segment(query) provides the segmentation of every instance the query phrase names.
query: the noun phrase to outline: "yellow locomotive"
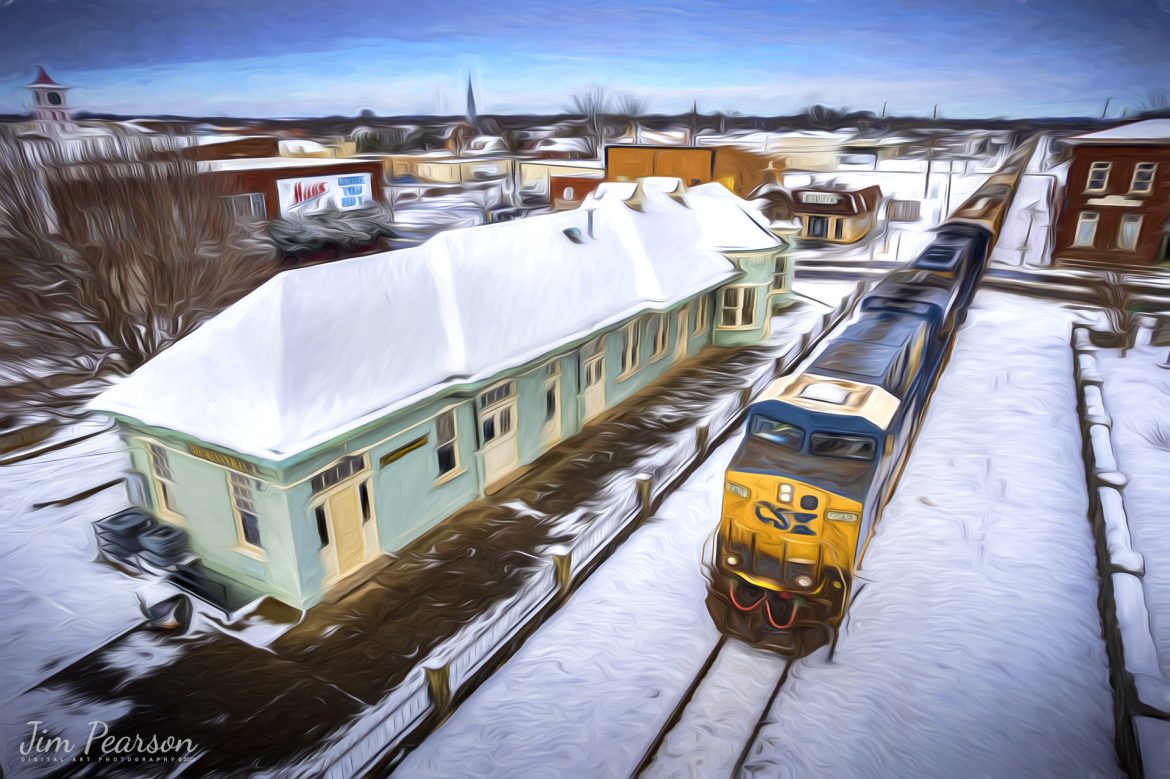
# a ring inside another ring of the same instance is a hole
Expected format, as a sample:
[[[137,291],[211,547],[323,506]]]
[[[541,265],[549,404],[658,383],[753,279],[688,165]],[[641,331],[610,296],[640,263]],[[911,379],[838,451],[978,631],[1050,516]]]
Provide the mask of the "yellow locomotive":
[[[745,640],[785,651],[800,651],[811,632],[825,636],[842,621],[852,593],[853,579],[885,497],[956,328],[964,316],[1033,144],[1025,144],[939,229],[932,243],[905,269],[892,272],[862,298],[854,320],[827,341],[801,370],[773,381],[749,408],[742,442],[725,474],[721,516],[709,569],[708,609],[722,630]]]

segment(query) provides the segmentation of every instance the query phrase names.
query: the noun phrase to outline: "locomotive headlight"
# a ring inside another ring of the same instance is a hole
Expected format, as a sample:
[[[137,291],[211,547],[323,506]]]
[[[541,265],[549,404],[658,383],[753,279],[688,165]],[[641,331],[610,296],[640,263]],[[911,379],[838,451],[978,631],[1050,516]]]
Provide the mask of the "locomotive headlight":
[[[796,585],[802,588],[810,588],[813,584],[813,579],[807,575],[799,575],[793,580]]]
[[[783,502],[790,503],[793,497],[793,488],[791,484],[783,484],[779,486],[778,499]]]
[[[859,518],[859,514],[853,512],[833,511],[826,511],[826,518],[831,521],[856,522]]]
[[[726,564],[729,566],[735,566],[739,563],[739,559],[734,555],[728,555],[726,558]]]
[[[728,481],[726,484],[726,490],[741,498],[747,498],[750,496],[750,492],[747,487]]]

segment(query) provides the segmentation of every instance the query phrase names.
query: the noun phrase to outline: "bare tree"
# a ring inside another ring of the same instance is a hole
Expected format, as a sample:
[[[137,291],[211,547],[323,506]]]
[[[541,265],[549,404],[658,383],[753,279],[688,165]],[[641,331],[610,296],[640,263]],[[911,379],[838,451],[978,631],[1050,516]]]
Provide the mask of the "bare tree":
[[[146,139],[120,139],[100,155],[68,160],[53,143],[0,138],[0,177],[13,185],[0,188],[0,268],[5,282],[0,290],[0,308],[11,315],[10,327],[19,335],[8,342],[3,358],[9,373],[29,354],[46,355],[56,363],[57,372],[79,379],[130,371],[268,278],[276,270],[276,253],[271,243],[261,237],[261,225],[239,221],[211,178],[199,175],[195,163]]]
[[[649,100],[630,94],[622,94],[617,97],[615,108],[615,114],[625,120],[627,126],[634,137],[635,143],[641,143],[641,120],[648,108]]]
[[[585,92],[576,94],[572,96],[567,110],[583,116],[585,120],[585,132],[584,137],[590,156],[598,157],[605,141],[605,127],[606,117],[611,109],[611,101],[606,89],[595,85]]]

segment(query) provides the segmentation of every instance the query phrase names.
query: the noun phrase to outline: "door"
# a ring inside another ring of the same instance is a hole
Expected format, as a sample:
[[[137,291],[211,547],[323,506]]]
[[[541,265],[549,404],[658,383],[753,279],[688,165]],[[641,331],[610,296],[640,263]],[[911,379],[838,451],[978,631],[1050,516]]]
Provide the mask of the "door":
[[[490,486],[515,469],[518,463],[519,456],[516,426],[516,403],[514,399],[482,408],[479,413],[485,485]]]
[[[685,359],[688,352],[688,335],[690,327],[690,306],[686,306],[682,310],[678,312],[676,320],[676,359]]]
[[[600,352],[587,359],[582,366],[583,385],[584,420],[588,420],[600,414],[605,408],[604,352]]]
[[[827,217],[814,216],[809,218],[808,231],[809,238],[825,238],[827,234]]]
[[[362,499],[359,493],[360,485],[355,483],[337,490],[326,499],[325,508],[329,526],[329,542],[325,551],[333,556],[336,567],[335,579],[341,579],[358,568],[367,559],[367,552],[363,519]]]

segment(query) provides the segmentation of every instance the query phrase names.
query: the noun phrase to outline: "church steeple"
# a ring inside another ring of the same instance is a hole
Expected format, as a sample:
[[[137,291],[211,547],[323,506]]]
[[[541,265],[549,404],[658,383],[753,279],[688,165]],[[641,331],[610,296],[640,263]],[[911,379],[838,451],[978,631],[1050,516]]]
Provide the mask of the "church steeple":
[[[470,75],[469,74],[467,84],[466,111],[466,117],[469,124],[478,130],[478,117],[475,100],[474,92]]]
[[[31,105],[37,124],[41,130],[49,130],[60,126],[70,121],[70,110],[67,104],[66,91],[70,88],[57,83],[42,66],[38,66],[34,80],[26,86],[32,93]]]

